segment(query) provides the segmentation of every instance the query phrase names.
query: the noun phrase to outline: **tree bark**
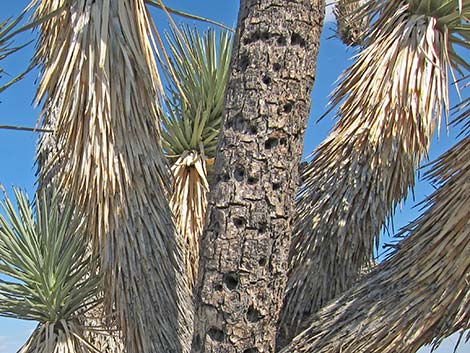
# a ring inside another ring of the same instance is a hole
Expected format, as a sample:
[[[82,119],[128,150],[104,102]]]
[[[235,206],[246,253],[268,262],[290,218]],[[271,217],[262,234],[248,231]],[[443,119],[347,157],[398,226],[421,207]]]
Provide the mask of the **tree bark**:
[[[303,136],[310,109],[310,94],[314,81],[317,55],[324,14],[324,1],[320,0],[241,0],[240,9],[229,83],[226,98],[224,120],[215,165],[216,175],[209,202],[206,230],[202,240],[196,299],[196,317],[192,348],[193,352],[274,352],[277,321],[286,282],[287,260],[290,241],[294,198],[298,185],[298,168],[303,146]]]

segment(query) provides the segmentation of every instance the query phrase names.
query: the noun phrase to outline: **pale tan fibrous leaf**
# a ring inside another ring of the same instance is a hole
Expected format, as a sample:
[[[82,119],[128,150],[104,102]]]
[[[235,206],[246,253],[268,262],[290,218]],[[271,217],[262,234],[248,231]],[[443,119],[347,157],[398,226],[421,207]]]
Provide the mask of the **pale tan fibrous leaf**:
[[[71,2],[63,0],[39,0],[35,16],[53,11],[62,6],[66,7],[61,13],[41,25],[36,59],[43,69],[36,99],[43,102],[43,121],[47,123],[55,119],[54,137],[60,150],[56,155],[60,162],[50,159],[49,167],[58,167],[56,178],[62,193],[87,214],[87,225],[93,250],[100,257],[100,270],[104,276],[104,294],[106,315],[116,318],[128,353],[165,352],[184,352],[189,350],[192,325],[192,301],[183,268],[182,243],[175,232],[167,199],[169,183],[169,170],[161,148],[159,116],[162,88],[155,60],[157,49],[152,36],[152,23],[143,0],[79,0]]]
[[[98,305],[89,311],[79,320],[87,329],[84,336],[87,341],[91,343],[96,350],[101,353],[125,353],[126,351],[121,335],[121,333],[116,324],[115,318],[107,316],[103,305]]]
[[[28,340],[18,351],[18,353],[102,353],[89,343],[84,333],[81,325],[77,323],[65,321],[39,324]]]
[[[176,227],[184,237],[185,244],[187,249],[184,260],[188,277],[188,281],[192,286],[197,278],[197,267],[199,259],[199,242],[203,232],[207,205],[207,195],[209,188],[207,177],[206,163],[205,156],[197,152],[193,151],[182,154],[179,159],[175,162],[171,168],[174,177],[173,182],[173,193],[170,202],[170,206],[174,215]]]

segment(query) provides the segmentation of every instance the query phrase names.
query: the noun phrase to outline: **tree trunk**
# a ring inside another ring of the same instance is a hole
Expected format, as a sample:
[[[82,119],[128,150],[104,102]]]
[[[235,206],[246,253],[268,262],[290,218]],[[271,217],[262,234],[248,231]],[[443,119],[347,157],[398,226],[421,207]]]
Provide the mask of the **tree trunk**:
[[[241,2],[229,83],[226,97],[225,118],[219,144],[215,167],[216,175],[210,198],[206,232],[202,239],[200,265],[196,296],[196,320],[192,346],[193,352],[274,352],[277,321],[285,286],[294,197],[298,186],[298,167],[302,152],[304,131],[310,110],[310,92],[314,82],[316,59],[324,14],[324,2],[320,0],[273,0],[267,1],[243,0]]]

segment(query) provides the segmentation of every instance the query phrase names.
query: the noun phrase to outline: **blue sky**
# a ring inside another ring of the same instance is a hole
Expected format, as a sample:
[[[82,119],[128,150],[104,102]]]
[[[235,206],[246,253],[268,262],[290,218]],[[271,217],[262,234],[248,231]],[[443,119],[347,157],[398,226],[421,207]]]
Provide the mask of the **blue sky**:
[[[326,117],[319,124],[314,123],[324,112],[328,99],[328,95],[334,87],[334,83],[338,76],[351,62],[350,58],[355,52],[345,47],[339,40],[330,37],[335,33],[331,13],[327,17],[321,43],[316,82],[312,95],[312,107],[311,116],[305,139],[305,154],[309,154],[320,141],[326,136],[334,121],[332,117]],[[37,135],[31,133],[10,131],[0,129],[0,182],[9,192],[13,185],[23,188],[31,195],[34,191],[34,157]],[[35,126],[39,112],[32,105],[36,86],[37,72],[32,72],[23,81],[0,95],[0,125],[12,125]],[[233,27],[236,23],[238,0],[207,0],[203,1],[183,0],[167,0],[167,5],[187,12],[205,16]],[[22,345],[36,324],[17,320],[0,318],[0,353],[14,353]],[[411,199],[407,200],[394,219],[395,229],[399,228],[415,218],[418,212],[414,205],[432,192],[432,186],[421,180],[415,190],[415,200]],[[7,60],[3,65],[12,76],[28,65],[34,48],[30,46],[17,55]],[[429,157],[433,159],[455,143],[456,129],[448,135],[445,127],[441,127],[440,139],[435,138]],[[18,0],[14,1],[2,1],[0,20],[18,14],[28,2],[27,0]],[[157,10],[152,10],[158,28],[165,28],[166,18]],[[436,352],[441,353],[452,353],[454,337],[442,345]],[[456,352],[461,353],[468,350],[470,344],[462,347]],[[31,39],[31,33],[26,33],[19,40]],[[430,350],[425,348],[418,353],[428,352]],[[384,237],[384,242],[390,242],[390,238]],[[177,23],[183,20],[175,18]],[[206,25],[199,25],[202,29]]]

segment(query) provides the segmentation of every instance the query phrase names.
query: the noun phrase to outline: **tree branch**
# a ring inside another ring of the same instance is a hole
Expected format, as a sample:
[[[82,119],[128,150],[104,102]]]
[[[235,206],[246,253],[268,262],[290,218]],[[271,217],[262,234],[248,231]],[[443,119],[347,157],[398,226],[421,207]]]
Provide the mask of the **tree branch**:
[[[55,131],[50,129],[35,128],[19,126],[7,125],[0,125],[0,129],[12,130],[21,131],[37,132],[48,133],[52,133]]]
[[[161,0],[145,0],[146,3],[178,16],[184,17],[187,18],[212,24],[227,30],[231,32],[236,32],[231,28],[219,22],[215,21],[199,16],[186,13],[182,11],[178,10],[175,9],[162,4]]]
[[[470,137],[467,137],[437,160],[428,176],[431,181],[443,185],[427,199],[429,207],[423,215],[407,227],[408,237],[399,243],[398,250],[360,282],[307,320],[304,329],[281,353],[349,353],[362,352],[375,353],[414,353],[423,345],[433,343],[435,347],[445,338],[456,332],[470,328],[470,314],[468,310],[470,303],[470,263],[468,255],[470,248],[470,190],[467,185],[470,175]]]

